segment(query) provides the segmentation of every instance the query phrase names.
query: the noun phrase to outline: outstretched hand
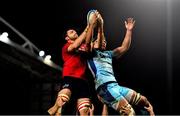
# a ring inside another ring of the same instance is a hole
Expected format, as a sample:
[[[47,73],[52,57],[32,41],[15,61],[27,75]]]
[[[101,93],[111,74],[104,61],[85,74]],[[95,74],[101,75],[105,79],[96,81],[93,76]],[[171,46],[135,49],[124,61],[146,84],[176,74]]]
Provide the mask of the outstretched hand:
[[[155,116],[154,111],[153,113],[153,108],[151,104],[150,103],[148,107],[143,107],[149,112],[150,116]]]
[[[98,20],[98,21],[102,26],[104,23],[104,21],[100,13],[97,11],[96,13]]]
[[[96,14],[97,14],[97,11],[95,12],[90,16],[92,16],[90,22],[89,20],[89,25],[96,25],[98,17]]]
[[[92,103],[90,108],[89,106],[89,108],[90,113],[89,111],[90,115],[91,116],[95,115],[94,114],[94,105]]]
[[[131,31],[133,28],[135,24],[135,20],[132,18],[128,18],[126,22],[125,20],[125,25],[126,29]]]

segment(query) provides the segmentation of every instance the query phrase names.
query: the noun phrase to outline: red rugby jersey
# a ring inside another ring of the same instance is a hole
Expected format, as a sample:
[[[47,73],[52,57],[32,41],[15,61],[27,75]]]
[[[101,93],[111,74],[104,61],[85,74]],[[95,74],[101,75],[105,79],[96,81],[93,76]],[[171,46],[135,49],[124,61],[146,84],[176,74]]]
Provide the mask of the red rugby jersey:
[[[85,58],[81,57],[82,56],[78,53],[73,51],[74,52],[68,52],[67,50],[70,44],[71,43],[67,43],[63,46],[62,51],[62,57],[64,62],[63,67],[63,72],[62,76],[64,77],[65,76],[71,76],[71,77],[84,79],[85,76],[86,64],[87,63]]]

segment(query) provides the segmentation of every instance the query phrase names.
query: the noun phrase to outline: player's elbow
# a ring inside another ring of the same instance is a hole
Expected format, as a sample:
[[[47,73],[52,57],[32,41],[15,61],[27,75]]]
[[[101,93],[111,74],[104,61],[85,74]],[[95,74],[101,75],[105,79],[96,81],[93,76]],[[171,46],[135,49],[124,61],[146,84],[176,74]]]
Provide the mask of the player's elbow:
[[[128,48],[123,47],[119,47],[117,50],[115,57],[116,55],[116,59],[119,59],[123,54],[127,52]]]
[[[122,46],[118,48],[119,53],[124,53],[128,51],[129,47],[127,46]]]
[[[69,46],[67,50],[69,51],[67,52],[71,52],[77,49],[79,47],[77,46],[72,44],[72,45]]]

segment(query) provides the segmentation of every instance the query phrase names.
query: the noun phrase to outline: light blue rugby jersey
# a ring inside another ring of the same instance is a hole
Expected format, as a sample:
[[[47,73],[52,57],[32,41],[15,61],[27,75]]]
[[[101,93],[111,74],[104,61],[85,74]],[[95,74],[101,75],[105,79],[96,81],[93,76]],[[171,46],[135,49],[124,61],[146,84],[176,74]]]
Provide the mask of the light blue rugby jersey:
[[[94,50],[93,57],[89,59],[88,60],[88,66],[92,73],[95,79],[95,83],[96,89],[101,85],[107,82],[112,81],[116,81],[116,79],[115,79],[113,70],[112,65],[112,53],[114,52],[110,51],[106,51]]]

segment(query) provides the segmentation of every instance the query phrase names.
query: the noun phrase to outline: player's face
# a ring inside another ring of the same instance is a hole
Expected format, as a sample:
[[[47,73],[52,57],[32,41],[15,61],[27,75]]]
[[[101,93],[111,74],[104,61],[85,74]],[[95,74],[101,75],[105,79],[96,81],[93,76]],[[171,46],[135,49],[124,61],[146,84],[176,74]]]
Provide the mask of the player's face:
[[[71,29],[67,31],[67,37],[68,35],[69,39],[74,40],[79,37],[78,36],[78,35],[76,31],[72,29]]]
[[[100,48],[101,50],[105,50],[106,48],[106,40],[104,40],[103,39],[102,44]],[[94,41],[94,48],[96,48],[97,50],[98,46],[98,41],[96,41],[98,40]]]
[[[106,40],[103,40],[101,48],[103,50],[107,49],[106,48]]]

